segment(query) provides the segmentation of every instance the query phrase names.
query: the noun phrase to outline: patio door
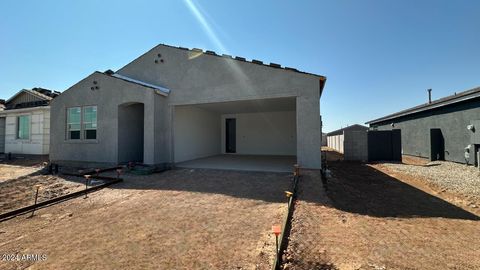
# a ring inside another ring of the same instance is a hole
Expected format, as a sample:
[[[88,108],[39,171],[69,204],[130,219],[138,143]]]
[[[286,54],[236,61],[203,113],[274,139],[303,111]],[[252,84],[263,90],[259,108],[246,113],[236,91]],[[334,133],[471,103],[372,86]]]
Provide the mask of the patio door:
[[[225,149],[226,153],[236,153],[236,119],[234,118],[227,118],[225,124],[225,132],[226,130],[225,139],[226,145]]]

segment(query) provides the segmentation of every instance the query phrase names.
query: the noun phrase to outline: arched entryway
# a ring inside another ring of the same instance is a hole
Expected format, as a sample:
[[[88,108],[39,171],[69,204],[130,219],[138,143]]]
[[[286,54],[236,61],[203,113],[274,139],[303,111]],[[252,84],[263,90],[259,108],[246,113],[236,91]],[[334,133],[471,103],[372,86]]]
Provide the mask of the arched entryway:
[[[125,103],[118,106],[118,163],[135,162],[139,162],[143,163],[144,151],[144,103]]]

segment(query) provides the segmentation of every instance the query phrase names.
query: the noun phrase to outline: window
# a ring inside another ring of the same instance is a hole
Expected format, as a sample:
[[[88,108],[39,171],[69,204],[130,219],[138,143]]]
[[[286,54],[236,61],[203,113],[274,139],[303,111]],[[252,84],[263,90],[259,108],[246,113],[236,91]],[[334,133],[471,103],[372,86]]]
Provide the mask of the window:
[[[87,106],[83,107],[73,107],[67,109],[67,136],[66,136],[68,140],[78,140],[82,139],[89,140],[95,140],[97,137],[97,106]]]
[[[22,115],[17,118],[17,138],[19,139],[28,140],[30,137],[30,116],[26,115]]]
[[[97,107],[95,106],[91,106],[87,107],[83,107],[83,118],[84,138],[87,139],[96,139],[97,121]]]
[[[72,140],[76,140],[80,139],[81,125],[80,126],[81,116],[81,108],[79,107],[75,107],[71,108],[67,108],[67,139]]]

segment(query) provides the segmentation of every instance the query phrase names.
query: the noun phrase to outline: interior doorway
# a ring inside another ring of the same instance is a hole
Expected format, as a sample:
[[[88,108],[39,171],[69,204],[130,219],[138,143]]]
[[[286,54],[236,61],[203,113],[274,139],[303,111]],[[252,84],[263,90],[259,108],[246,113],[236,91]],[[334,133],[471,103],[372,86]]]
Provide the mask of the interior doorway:
[[[135,162],[143,163],[144,149],[144,103],[126,103],[118,106],[118,163]]]
[[[234,118],[227,118],[225,124],[225,132],[226,130],[225,139],[226,144],[225,147],[225,152],[228,153],[236,153],[236,119]]]

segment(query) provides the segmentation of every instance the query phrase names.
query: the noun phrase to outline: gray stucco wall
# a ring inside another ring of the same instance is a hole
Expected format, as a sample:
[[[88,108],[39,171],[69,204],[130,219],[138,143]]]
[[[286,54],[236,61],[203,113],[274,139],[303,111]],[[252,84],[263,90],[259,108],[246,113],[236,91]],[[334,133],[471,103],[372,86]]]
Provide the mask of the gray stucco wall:
[[[117,73],[143,81],[164,86],[172,90],[167,100],[169,106],[244,100],[261,99],[283,97],[297,97],[297,160],[300,165],[307,168],[320,168],[321,161],[320,156],[321,139],[320,126],[320,77],[313,75],[269,67],[206,54],[159,45],[119,70]],[[165,120],[172,122],[172,107],[169,111],[170,117],[166,117]],[[170,158],[174,147],[170,145]],[[167,127],[172,123],[165,123]],[[158,61],[160,58],[163,62]]]
[[[177,106],[175,110],[174,133],[174,146],[175,151],[174,158],[175,162],[180,162],[219,154],[221,153],[220,140],[220,114],[212,112],[191,106]]]
[[[53,162],[82,162],[116,164],[118,160],[118,105],[128,103],[144,103],[144,163],[149,164],[161,163],[161,160],[155,160],[154,146],[158,137],[154,133],[157,124],[154,120],[155,104],[154,100],[156,95],[153,90],[130,83],[96,72],[76,84],[53,100],[51,104],[51,135],[50,158]],[[66,109],[70,107],[83,106],[97,105],[97,140],[66,140]],[[91,86],[99,86],[98,90],[91,90]],[[95,80],[97,84],[93,85]]]
[[[457,162],[465,163],[464,154],[464,148],[471,143],[471,132],[467,128],[471,121],[480,119],[480,100],[471,100],[469,101],[455,104],[437,109],[408,116],[377,124],[371,125],[371,127],[376,127],[380,130],[391,130],[392,128],[401,130],[402,144],[402,148],[403,154],[430,158],[430,129],[437,128],[441,129],[445,143],[445,160]],[[472,147],[469,164],[471,164],[475,161]],[[394,127],[390,126],[393,122]],[[479,126],[477,132],[480,132]]]
[[[221,132],[222,136],[222,153],[225,153],[225,119],[230,118],[236,119],[236,153],[246,155],[274,155],[295,156],[297,152],[296,149],[296,111],[278,111],[276,112],[242,113],[234,114],[224,114],[221,116],[222,128]]]

